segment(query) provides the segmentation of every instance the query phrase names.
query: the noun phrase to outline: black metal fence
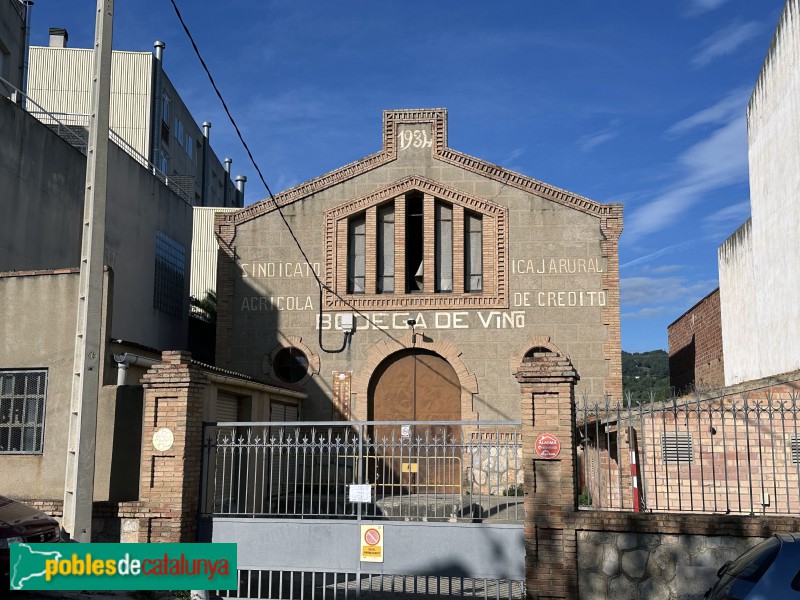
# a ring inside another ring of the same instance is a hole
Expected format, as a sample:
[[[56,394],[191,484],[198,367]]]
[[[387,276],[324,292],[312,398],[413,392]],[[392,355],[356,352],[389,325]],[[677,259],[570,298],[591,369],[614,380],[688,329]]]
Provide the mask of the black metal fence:
[[[768,393],[763,395],[747,394],[704,399],[699,396],[633,405],[629,402],[597,402],[579,401],[577,409],[578,457],[580,478],[579,503],[588,507],[607,509],[789,515],[800,514],[800,399],[795,392],[781,396]]]
[[[484,521],[517,522],[524,519],[522,449],[518,423],[488,422],[294,422],[290,423],[218,423],[205,425],[204,480],[201,511],[204,515],[265,517],[342,518],[365,516],[404,520]]]

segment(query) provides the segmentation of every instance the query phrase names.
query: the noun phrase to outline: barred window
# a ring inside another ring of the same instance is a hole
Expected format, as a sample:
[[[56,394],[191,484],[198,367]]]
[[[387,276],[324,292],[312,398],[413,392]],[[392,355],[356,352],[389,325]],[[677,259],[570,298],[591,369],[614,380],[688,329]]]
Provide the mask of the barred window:
[[[693,453],[692,438],[690,434],[686,433],[662,433],[662,458],[665,463],[670,464],[693,463]]]
[[[796,465],[800,464],[800,437],[796,434],[792,434],[790,440],[791,454],[791,458],[792,464]]]
[[[184,309],[185,249],[180,243],[160,231],[156,231],[156,245],[153,307],[171,316],[181,317]]]
[[[0,370],[0,453],[23,453],[40,454],[43,450],[43,438],[45,405],[47,382],[47,370],[30,370],[22,371]]]

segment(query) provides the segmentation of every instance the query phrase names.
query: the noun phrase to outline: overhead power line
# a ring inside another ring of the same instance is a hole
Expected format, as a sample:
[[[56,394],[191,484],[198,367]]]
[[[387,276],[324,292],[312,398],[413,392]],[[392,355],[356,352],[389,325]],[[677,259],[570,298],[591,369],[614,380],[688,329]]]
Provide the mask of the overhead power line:
[[[284,224],[305,261],[308,265],[312,263],[284,214],[280,205],[274,196],[267,182],[229,108],[206,63],[201,54],[197,44],[183,17],[175,0],[170,0],[176,15],[196,55],[227,115],[254,168],[270,199],[273,203]],[[322,332],[321,323],[323,290],[328,291],[349,308],[391,339],[399,343],[398,339],[391,335],[387,330],[380,327],[371,319],[333,289],[325,284],[323,282],[313,268],[310,270],[320,290],[319,322],[318,324],[321,349],[326,352],[339,352],[344,350],[345,346],[338,350],[331,351],[324,348],[322,344]]]

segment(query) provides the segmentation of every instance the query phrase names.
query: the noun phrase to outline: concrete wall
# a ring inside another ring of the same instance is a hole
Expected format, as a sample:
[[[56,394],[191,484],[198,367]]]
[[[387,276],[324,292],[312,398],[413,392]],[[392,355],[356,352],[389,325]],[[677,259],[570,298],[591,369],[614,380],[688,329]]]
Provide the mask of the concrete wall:
[[[38,121],[5,98],[0,97],[0,206],[3,217],[0,221],[0,271],[64,268],[78,266],[80,254],[80,233],[85,177],[85,156],[47,129]]]
[[[668,326],[670,385],[680,394],[696,389],[710,390],[724,387],[723,342],[720,310],[720,290],[717,289],[699,302],[677,320]]]
[[[114,339],[124,339],[158,349],[186,348],[187,338],[192,226],[192,206],[181,199],[118,147],[111,144],[109,154],[109,171],[107,223],[107,263],[115,272],[114,307],[111,335]],[[154,290],[156,231],[161,231],[180,244],[184,251],[184,282],[182,314],[178,317],[172,316],[154,308],[153,298]]]
[[[79,275],[74,269],[34,274],[2,274],[0,281],[0,369],[47,369],[43,454],[0,454],[0,494],[21,498],[46,499],[62,499],[65,473],[68,417],[72,388],[73,349],[75,340]],[[102,386],[99,399],[97,434],[97,470],[100,476],[95,480],[95,499],[106,500],[110,496],[112,464],[125,459],[124,454],[130,453],[131,445],[115,446],[113,439],[118,388],[114,386]],[[110,275],[107,270],[104,291],[104,318],[109,314]],[[107,323],[103,323],[103,338],[108,335]],[[106,370],[108,363],[104,361],[102,371]],[[120,471],[117,463],[115,475]]]
[[[461,299],[442,296],[428,302],[381,310],[380,304],[394,301],[389,293],[364,310],[376,324],[369,324],[361,315],[351,344],[340,354],[329,354],[320,349],[316,324],[319,301],[317,285],[278,214],[268,213],[240,222],[232,235],[237,260],[232,269],[232,289],[222,290],[222,262],[218,284],[221,322],[218,326],[217,364],[258,377],[274,377],[271,358],[282,346],[302,344],[312,366],[313,376],[303,382],[310,396],[303,418],[328,419],[332,416],[333,374],[342,372],[369,379],[377,347],[393,340],[410,345],[410,331],[405,319],[414,317],[425,342],[452,349],[452,357],[463,362],[464,381],[474,374],[478,387],[462,414],[462,418],[515,419],[519,417],[518,385],[512,374],[539,335],[547,337],[569,356],[580,374],[579,392],[600,398],[604,393],[616,394],[615,357],[619,357],[619,341],[613,313],[618,324],[618,281],[615,277],[616,251],[605,248],[604,220],[592,214],[483,175],[479,168],[467,169],[438,158],[430,149],[411,147],[377,168],[358,173],[358,162],[343,169],[356,172],[333,186],[317,186],[317,191],[284,206],[283,210],[314,268],[324,277],[341,266],[346,240],[327,239],[325,212],[415,175],[506,208],[508,229],[489,241],[493,252],[509,251],[507,262],[493,264],[485,257],[485,277],[502,268],[508,282],[507,305],[481,310],[467,305],[448,308]],[[333,326],[323,326],[324,345],[329,349],[342,345],[342,333]],[[366,388],[353,399],[353,415],[366,415]],[[326,314],[335,325],[339,308]],[[258,208],[256,204],[241,211],[246,216]],[[425,132],[429,141],[434,135],[429,127]],[[333,179],[336,174],[327,174],[319,180]],[[578,259],[585,268],[575,268]],[[427,124],[409,125],[421,129]]]
[[[114,307],[111,336],[156,348],[182,348],[186,346],[192,231],[192,207],[177,196],[114,143],[109,146],[109,165],[105,263],[115,272]],[[0,190],[7,191],[0,198],[4,218],[0,223],[0,271],[65,268],[77,267],[80,258],[81,220],[83,211],[86,158],[24,111],[7,100],[0,97]],[[156,231],[161,231],[183,246],[185,255],[184,271],[183,312],[179,317],[170,316],[153,307]]]
[[[797,50],[800,39],[800,1],[789,0],[785,7],[748,107],[749,156],[752,229],[750,240],[752,259],[745,255],[736,258],[726,249],[720,251],[720,274],[723,304],[723,325],[731,331],[725,333],[726,363],[726,384],[783,373],[800,368],[800,336],[787,324],[800,322],[800,305],[797,301],[795,284],[800,274],[800,242],[796,233],[800,227],[800,210],[796,201],[800,187],[800,153],[796,150],[800,134],[800,54]],[[724,268],[729,269],[737,262],[745,264],[751,261],[753,277],[757,274],[757,283],[744,271],[740,280],[734,276],[728,277],[724,287],[722,281],[723,260],[728,261]],[[741,349],[739,354],[728,356],[736,345]]]
[[[17,0],[0,0],[0,77],[10,81],[13,86],[22,89],[22,72],[24,59],[25,35],[25,7]],[[0,95],[8,96],[11,92],[0,86]]]
[[[762,353],[760,347],[762,343],[760,334],[761,308],[757,303],[757,288],[753,260],[753,241],[752,218],[748,220],[718,248],[720,307],[724,355],[725,385],[732,385],[761,377],[761,374],[778,374],[770,368],[771,357],[769,353]]]

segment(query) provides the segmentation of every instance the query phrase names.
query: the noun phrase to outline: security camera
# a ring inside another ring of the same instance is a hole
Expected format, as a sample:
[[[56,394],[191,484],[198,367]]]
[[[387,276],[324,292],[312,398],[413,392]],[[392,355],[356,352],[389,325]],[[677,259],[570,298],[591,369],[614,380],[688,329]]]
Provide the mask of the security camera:
[[[406,322],[410,327],[414,327],[416,324],[416,320],[412,318],[410,318],[406,320]]]

